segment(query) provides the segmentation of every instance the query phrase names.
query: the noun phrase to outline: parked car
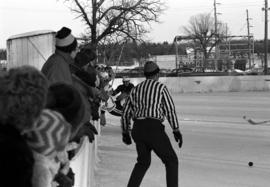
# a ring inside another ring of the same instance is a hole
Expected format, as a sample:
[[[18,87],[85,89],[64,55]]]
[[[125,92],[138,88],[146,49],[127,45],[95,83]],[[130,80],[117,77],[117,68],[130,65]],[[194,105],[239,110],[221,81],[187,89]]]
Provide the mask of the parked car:
[[[173,69],[166,75],[168,76],[172,76],[170,77],[175,76],[180,76],[185,74],[189,74],[194,71],[192,68],[183,67],[183,68]]]
[[[235,69],[227,71],[229,72],[229,75],[246,75],[246,72],[242,70],[238,69]]]
[[[264,75],[264,68],[251,68],[253,69],[248,69],[245,71],[247,75]]]

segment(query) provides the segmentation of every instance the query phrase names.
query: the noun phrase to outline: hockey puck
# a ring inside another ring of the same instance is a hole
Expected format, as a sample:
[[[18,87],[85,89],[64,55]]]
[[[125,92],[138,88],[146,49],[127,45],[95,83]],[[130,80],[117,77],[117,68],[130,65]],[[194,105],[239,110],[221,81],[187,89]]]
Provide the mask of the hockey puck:
[[[249,162],[248,164],[251,168],[253,166],[253,162]]]

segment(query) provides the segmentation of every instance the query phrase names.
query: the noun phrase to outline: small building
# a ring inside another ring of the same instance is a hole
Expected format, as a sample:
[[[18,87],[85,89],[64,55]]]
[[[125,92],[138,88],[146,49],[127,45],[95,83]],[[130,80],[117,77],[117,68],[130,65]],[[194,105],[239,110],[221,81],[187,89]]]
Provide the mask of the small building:
[[[34,31],[12,36],[7,39],[7,68],[17,67],[23,65],[31,65],[39,69],[40,70],[45,62],[48,58],[55,50],[55,32],[50,30],[41,30],[39,31]]]

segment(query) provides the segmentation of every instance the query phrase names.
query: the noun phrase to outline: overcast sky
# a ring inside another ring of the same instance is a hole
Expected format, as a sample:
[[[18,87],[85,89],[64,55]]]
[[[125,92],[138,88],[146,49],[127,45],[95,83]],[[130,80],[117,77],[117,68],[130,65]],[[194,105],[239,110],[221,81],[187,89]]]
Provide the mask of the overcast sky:
[[[52,30],[57,31],[63,26],[70,27],[76,36],[83,32],[84,28],[79,19],[75,19],[76,15],[70,12],[67,6],[63,1],[51,0],[0,0],[0,48],[6,48],[6,41],[10,36],[27,32],[38,30]],[[214,14],[214,0],[166,0],[168,8],[161,17],[161,23],[157,24],[152,24],[151,32],[148,37],[154,42],[161,42],[165,41],[172,42],[175,35],[181,34],[181,26],[187,25],[189,18],[200,13],[209,13]],[[231,34],[234,35],[247,35],[247,28],[246,11],[248,8],[251,28],[250,32],[254,34],[255,39],[264,39],[264,13],[261,8],[264,7],[264,0],[216,0],[217,4],[218,19],[223,22],[227,23]]]

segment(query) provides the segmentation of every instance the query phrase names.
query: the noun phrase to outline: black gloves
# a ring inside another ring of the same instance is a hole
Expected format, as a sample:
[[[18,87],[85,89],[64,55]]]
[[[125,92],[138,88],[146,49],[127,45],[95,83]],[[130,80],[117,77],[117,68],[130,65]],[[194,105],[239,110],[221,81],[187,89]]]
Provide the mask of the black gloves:
[[[92,132],[97,135],[98,133],[95,127],[92,123],[88,122],[87,123],[86,121],[85,126],[89,127]]]
[[[98,133],[94,125],[89,122],[85,122],[87,123],[84,123],[80,129],[78,131],[74,139],[73,140],[73,141],[80,142],[80,140],[83,136],[87,136],[89,140],[89,142],[93,143],[91,142],[93,142],[95,138],[94,136],[95,134],[97,135]]]
[[[93,143],[91,142],[93,142],[95,138],[94,136],[95,134],[97,135],[98,133],[94,125],[89,122],[86,122],[83,126],[82,128],[84,129],[84,134],[82,135],[88,136],[89,142]]]
[[[178,130],[174,130],[173,132],[175,140],[176,140],[177,143],[178,141],[179,148],[181,148],[183,143],[182,135],[180,131]]]
[[[127,145],[133,144],[132,143],[131,137],[129,133],[122,133],[122,141]]]
[[[56,187],[71,187],[73,186],[73,182],[72,179],[71,179],[67,176],[60,172],[58,172],[55,176],[54,181],[56,181],[59,185]]]

